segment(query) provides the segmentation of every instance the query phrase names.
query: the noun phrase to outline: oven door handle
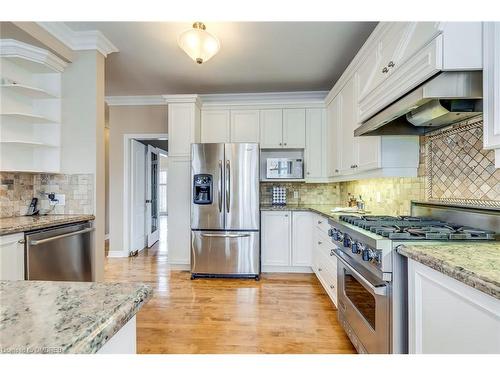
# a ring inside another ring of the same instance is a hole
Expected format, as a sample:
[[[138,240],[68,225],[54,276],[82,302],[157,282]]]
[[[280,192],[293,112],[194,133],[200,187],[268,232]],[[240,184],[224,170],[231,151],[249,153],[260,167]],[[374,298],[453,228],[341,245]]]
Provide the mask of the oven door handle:
[[[387,287],[386,285],[382,286],[375,286],[371,283],[351,266],[342,259],[339,254],[338,255],[339,250],[336,250],[336,254],[338,261],[340,261],[344,267],[345,267],[352,273],[354,277],[370,290],[371,290],[373,294],[381,296],[386,296],[387,294]]]

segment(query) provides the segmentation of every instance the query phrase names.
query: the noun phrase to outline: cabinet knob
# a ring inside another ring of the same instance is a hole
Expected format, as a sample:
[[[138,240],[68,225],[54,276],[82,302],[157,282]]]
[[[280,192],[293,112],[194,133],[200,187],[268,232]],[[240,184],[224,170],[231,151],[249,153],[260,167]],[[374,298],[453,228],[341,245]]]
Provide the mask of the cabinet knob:
[[[284,146],[287,146],[287,143],[284,143]]]
[[[282,146],[282,143],[279,143],[280,146]]]
[[[20,244],[25,244],[25,240],[23,239],[22,239],[17,242]]]
[[[335,169],[335,173],[338,173],[340,171],[337,169]]]
[[[389,68],[385,67],[382,69],[382,73],[385,73],[383,74],[388,73],[388,69]]]
[[[392,61],[391,61],[388,63],[388,67],[391,68],[395,66],[395,63]]]
[[[335,289],[335,286],[334,285],[330,285],[331,290],[332,289]]]
[[[318,271],[321,272],[322,270],[322,268],[318,268]]]
[[[322,224],[322,221],[320,220],[318,220],[318,224]]]
[[[330,252],[330,256],[334,256],[335,255],[335,251],[332,249]]]
[[[286,217],[288,217],[288,214],[283,215]]]

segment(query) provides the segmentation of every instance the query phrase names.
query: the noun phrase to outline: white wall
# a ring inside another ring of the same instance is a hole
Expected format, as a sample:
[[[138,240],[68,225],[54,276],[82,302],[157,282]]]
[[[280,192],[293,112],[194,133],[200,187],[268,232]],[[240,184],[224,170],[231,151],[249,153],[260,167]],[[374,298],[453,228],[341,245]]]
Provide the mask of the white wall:
[[[104,56],[98,52],[89,50],[76,52],[74,60],[62,74],[62,117],[61,144],[61,173],[73,174],[82,173],[94,174],[94,190],[95,240],[95,251],[93,258],[93,269],[97,281],[103,280],[104,268],[105,181],[104,118]]]
[[[109,202],[109,222],[110,252],[124,252],[123,214],[123,204],[124,162],[123,158],[124,152],[124,134],[152,134],[167,133],[167,105],[151,106],[109,106],[109,126],[110,130],[109,143],[109,188],[111,192]]]

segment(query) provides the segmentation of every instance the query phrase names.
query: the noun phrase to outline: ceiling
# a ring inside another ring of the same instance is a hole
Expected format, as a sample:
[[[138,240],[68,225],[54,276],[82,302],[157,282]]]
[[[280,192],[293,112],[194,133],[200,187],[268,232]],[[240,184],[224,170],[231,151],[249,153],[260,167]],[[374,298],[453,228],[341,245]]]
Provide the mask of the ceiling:
[[[120,51],[109,55],[106,61],[106,95],[133,95],[233,93],[330,90],[375,27],[377,22],[236,22],[206,23],[207,30],[217,36],[221,43],[221,50],[209,61],[201,65],[196,64],[177,46],[177,37],[183,31],[191,27],[191,23],[165,22],[67,22],[68,26],[76,31],[87,30],[100,30]]]

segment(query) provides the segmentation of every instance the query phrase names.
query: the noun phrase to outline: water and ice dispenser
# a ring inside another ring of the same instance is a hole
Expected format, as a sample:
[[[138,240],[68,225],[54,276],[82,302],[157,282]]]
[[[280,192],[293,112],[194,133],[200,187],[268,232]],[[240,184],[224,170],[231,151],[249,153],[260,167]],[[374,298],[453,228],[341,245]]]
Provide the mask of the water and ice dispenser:
[[[213,200],[213,176],[209,174],[195,174],[193,180],[193,204],[205,205],[212,204]]]

